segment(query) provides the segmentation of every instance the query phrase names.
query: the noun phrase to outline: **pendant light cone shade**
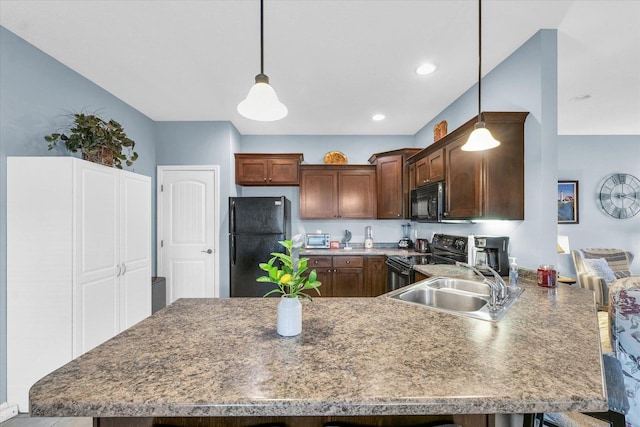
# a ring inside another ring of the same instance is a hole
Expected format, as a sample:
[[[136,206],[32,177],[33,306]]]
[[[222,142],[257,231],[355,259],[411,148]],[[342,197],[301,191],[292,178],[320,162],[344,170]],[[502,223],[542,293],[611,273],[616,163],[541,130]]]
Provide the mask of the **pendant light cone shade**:
[[[494,138],[489,130],[485,126],[484,122],[479,122],[474,126],[474,130],[470,135],[468,141],[460,148],[464,151],[481,151],[490,149],[499,146],[500,142]]]
[[[259,121],[274,121],[282,119],[288,114],[288,110],[286,106],[280,102],[274,89],[269,84],[267,75],[259,74],[256,78],[256,82],[251,88],[245,100],[239,103],[237,110],[241,115],[249,119]]]
[[[481,106],[481,88],[482,48],[482,0],[478,0],[479,10],[478,14],[479,20],[479,31],[478,44],[479,48],[478,63],[478,123],[475,124],[474,129],[466,143],[460,149],[464,151],[481,151],[494,148],[500,145],[500,142],[494,138],[489,130],[487,129],[482,117]]]
[[[282,119],[288,114],[288,110],[286,106],[280,102],[275,91],[269,84],[269,80],[268,76],[264,74],[264,46],[263,23],[263,0],[260,0],[260,73],[255,78],[255,83],[251,88],[246,98],[238,105],[237,110],[239,114],[251,120],[262,121],[274,121]]]

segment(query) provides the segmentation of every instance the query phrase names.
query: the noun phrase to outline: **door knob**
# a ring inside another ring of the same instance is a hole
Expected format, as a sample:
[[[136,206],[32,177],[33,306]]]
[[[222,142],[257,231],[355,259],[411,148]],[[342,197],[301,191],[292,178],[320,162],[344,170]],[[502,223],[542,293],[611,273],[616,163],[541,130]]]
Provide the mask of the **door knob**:
[[[204,253],[211,254],[212,254],[213,250],[212,252],[212,249],[209,249],[205,251],[204,250],[200,252]]]

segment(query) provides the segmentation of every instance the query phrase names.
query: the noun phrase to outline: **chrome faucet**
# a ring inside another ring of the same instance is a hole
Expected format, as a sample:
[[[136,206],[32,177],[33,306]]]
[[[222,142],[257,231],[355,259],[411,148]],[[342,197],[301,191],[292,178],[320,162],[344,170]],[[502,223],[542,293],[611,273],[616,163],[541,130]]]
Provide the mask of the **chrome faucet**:
[[[460,262],[456,262],[457,266],[469,268],[480,277],[484,280],[482,282],[490,286],[490,310],[495,311],[500,309],[503,303],[508,298],[508,289],[504,281],[497,272],[489,267],[487,267],[492,273],[494,275],[495,281],[489,280],[485,275],[472,265]]]
[[[499,274],[495,270],[488,266],[485,267],[493,274],[493,275],[495,279],[495,282],[500,288],[499,294],[499,298],[500,302],[504,302],[509,295],[509,288],[505,282]]]

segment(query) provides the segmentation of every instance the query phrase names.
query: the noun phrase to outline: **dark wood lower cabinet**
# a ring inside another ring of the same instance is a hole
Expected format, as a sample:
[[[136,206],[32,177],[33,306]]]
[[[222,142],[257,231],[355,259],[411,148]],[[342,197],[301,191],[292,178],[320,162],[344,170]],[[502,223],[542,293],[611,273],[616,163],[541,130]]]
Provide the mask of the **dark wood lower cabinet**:
[[[362,267],[358,268],[346,267],[348,268],[334,268],[332,294],[329,296],[336,297],[358,297],[363,296],[364,278],[364,270]]]
[[[323,282],[319,289],[322,297],[369,297],[381,295],[386,292],[386,265],[384,256],[348,256],[309,256],[308,268],[316,270],[318,280]],[[311,296],[316,296],[314,291]]]
[[[426,275],[417,271],[415,271],[414,276],[414,283],[427,279],[429,276]]]
[[[363,296],[374,297],[381,295],[387,292],[387,266],[385,262],[386,256],[366,256],[365,259]]]
[[[490,427],[495,425],[494,415],[425,415],[423,416],[364,416],[356,417],[334,416],[269,417],[179,417],[119,418],[94,418],[94,427],[167,427],[171,426],[180,427],[263,427],[269,426],[298,427],[323,427],[327,425],[338,427],[387,427],[396,426],[409,427],[432,426],[440,424],[453,423],[465,427]]]

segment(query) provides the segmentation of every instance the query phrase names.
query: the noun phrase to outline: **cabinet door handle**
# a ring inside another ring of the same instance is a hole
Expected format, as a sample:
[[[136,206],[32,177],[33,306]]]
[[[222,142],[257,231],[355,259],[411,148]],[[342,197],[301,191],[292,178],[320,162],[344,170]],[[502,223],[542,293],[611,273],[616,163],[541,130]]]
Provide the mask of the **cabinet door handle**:
[[[267,178],[266,177],[262,179],[264,180],[262,181],[267,182]]]
[[[124,276],[126,274],[127,268],[125,264],[123,262],[122,267],[123,267],[122,276]]]
[[[348,260],[347,259],[346,264],[350,264],[350,260]]]
[[[201,251],[201,253],[205,253],[210,254],[213,252],[212,249],[207,249],[206,251],[204,250]]]
[[[116,278],[121,276],[122,272],[122,266],[120,265],[116,266],[118,267],[118,271],[116,277]]]

